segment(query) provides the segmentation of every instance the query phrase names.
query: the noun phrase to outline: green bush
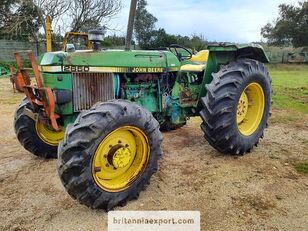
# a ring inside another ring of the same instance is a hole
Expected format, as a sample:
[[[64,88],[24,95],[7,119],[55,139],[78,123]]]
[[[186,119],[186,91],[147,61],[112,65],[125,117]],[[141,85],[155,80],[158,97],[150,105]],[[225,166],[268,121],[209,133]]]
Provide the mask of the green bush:
[[[17,69],[17,65],[16,62],[8,61],[6,61],[0,60],[0,67],[3,67],[9,70],[10,70],[10,66],[12,66],[16,69]],[[27,60],[22,61],[24,62],[24,67],[29,68],[31,67],[31,65],[29,61]]]
[[[1,61],[0,59],[0,67],[3,67],[9,70],[10,69],[10,65],[15,66],[13,67],[17,68],[17,66],[15,62],[11,62]]]

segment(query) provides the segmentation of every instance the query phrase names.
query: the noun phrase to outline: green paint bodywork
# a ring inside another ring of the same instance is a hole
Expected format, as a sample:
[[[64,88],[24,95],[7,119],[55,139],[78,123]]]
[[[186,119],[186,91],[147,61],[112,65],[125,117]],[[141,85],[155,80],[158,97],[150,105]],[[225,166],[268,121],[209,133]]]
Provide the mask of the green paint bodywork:
[[[208,47],[209,55],[207,62],[201,64],[206,65],[204,72],[197,72],[181,71],[181,66],[187,64],[199,65],[188,60],[180,60],[171,52],[166,50],[160,51],[140,51],[104,50],[99,52],[85,51],[71,53],[61,52],[46,53],[39,61],[42,72],[42,77],[44,86],[49,87],[56,91],[60,89],[73,91],[72,84],[72,71],[83,72],[111,72],[114,76],[114,92],[117,92],[120,86],[124,84],[125,88],[122,95],[117,97],[133,101],[143,106],[153,113],[160,123],[168,120],[175,124],[185,124],[188,117],[197,116],[202,107],[200,99],[206,95],[206,85],[212,81],[212,74],[218,71],[221,65],[226,65],[231,61],[240,58],[251,58],[266,63],[268,59],[262,47],[257,45],[232,45],[221,44]],[[69,123],[74,121],[78,113],[74,113],[72,100],[71,102],[56,106],[55,112],[61,116],[64,128]],[[141,74],[148,74],[153,73],[160,76],[158,80],[140,83],[132,82],[131,76]],[[163,88],[162,83],[164,78],[168,78],[169,81],[173,82],[172,89],[167,90]]]
[[[165,68],[180,68],[180,63],[174,54],[170,52],[162,51],[134,51],[112,50],[104,50],[106,51],[98,52],[86,51],[71,53],[62,52],[46,53],[39,62],[41,66],[71,66],[69,65],[78,66],[105,67],[117,67],[124,68],[145,67],[154,68],[158,67]]]
[[[129,51],[111,50],[107,50],[102,52],[89,52],[73,53],[66,57],[63,62],[64,65],[90,66],[101,67],[159,67],[170,68],[175,67],[179,67],[179,62],[175,56],[171,52],[155,51]]]
[[[135,99],[134,101],[140,105],[144,105],[150,112],[154,113],[159,111],[159,106],[158,101],[159,101],[158,97],[156,97],[157,90],[155,88],[152,84],[148,84],[136,85],[133,84],[128,86],[126,90],[126,98],[129,99]],[[139,90],[142,89],[142,91]]]

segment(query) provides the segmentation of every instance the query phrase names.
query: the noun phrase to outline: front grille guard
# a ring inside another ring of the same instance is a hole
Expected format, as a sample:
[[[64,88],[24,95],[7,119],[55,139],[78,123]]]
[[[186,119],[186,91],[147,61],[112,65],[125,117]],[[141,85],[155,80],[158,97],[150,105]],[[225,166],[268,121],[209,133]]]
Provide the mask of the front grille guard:
[[[72,74],[73,82],[72,80],[73,87],[72,85],[73,93],[73,102],[74,112],[79,112],[83,110],[87,110],[91,108],[95,103],[100,102],[105,102],[115,98],[115,95],[113,85],[113,73],[79,73],[73,72]]]

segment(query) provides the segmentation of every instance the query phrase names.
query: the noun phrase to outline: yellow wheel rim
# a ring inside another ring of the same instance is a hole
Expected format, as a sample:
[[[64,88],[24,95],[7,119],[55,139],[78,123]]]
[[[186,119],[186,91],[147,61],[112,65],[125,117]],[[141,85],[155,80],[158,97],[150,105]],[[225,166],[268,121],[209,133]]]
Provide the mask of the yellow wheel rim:
[[[52,146],[58,146],[59,143],[63,140],[64,136],[64,131],[55,131],[51,128],[44,124],[39,122],[36,122],[36,131],[40,139],[47,144],[48,144]]]
[[[136,127],[128,126],[124,126],[110,133],[99,145],[94,155],[92,162],[92,175],[97,185],[104,190],[110,192],[118,192],[126,189],[142,174],[149,160],[150,154],[149,142],[145,133]]]
[[[237,106],[237,113],[236,117],[238,128],[242,135],[249,136],[253,134],[258,128],[260,124],[263,117],[265,105],[265,101],[264,92],[260,84],[256,83],[250,83],[245,89],[242,93]]]

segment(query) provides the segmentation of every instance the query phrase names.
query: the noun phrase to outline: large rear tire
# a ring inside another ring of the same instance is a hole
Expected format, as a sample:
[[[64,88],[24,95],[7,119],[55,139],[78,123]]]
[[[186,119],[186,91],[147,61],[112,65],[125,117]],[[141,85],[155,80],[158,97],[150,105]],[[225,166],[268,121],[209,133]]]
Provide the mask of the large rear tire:
[[[159,124],[152,114],[137,104],[122,100],[115,100],[99,104],[88,111],[83,112],[79,115],[74,124],[70,125],[67,129],[64,141],[59,145],[58,168],[58,172],[61,180],[69,195],[81,203],[94,209],[103,209],[107,211],[118,205],[124,205],[130,200],[138,198],[139,194],[148,184],[153,173],[157,171],[158,165],[158,160],[162,153],[161,148],[162,136],[159,130]]]
[[[202,99],[203,109],[200,114],[203,121],[201,127],[207,140],[214,148],[223,153],[234,154],[244,154],[250,151],[253,147],[258,145],[260,138],[263,138],[264,130],[266,128],[268,119],[270,114],[271,102],[271,79],[265,65],[255,60],[247,59],[239,59],[222,68],[218,73],[213,74],[213,81],[207,87],[207,95]]]
[[[24,109],[27,108],[31,109],[31,105],[27,99],[24,99],[21,103],[17,109],[15,113],[14,124],[15,133],[19,141],[26,150],[39,157],[46,158],[46,159],[53,158],[57,158],[57,153],[58,145],[64,136],[64,131],[57,132],[53,130],[47,126],[39,122],[35,122],[34,120],[30,118],[24,113]]]

